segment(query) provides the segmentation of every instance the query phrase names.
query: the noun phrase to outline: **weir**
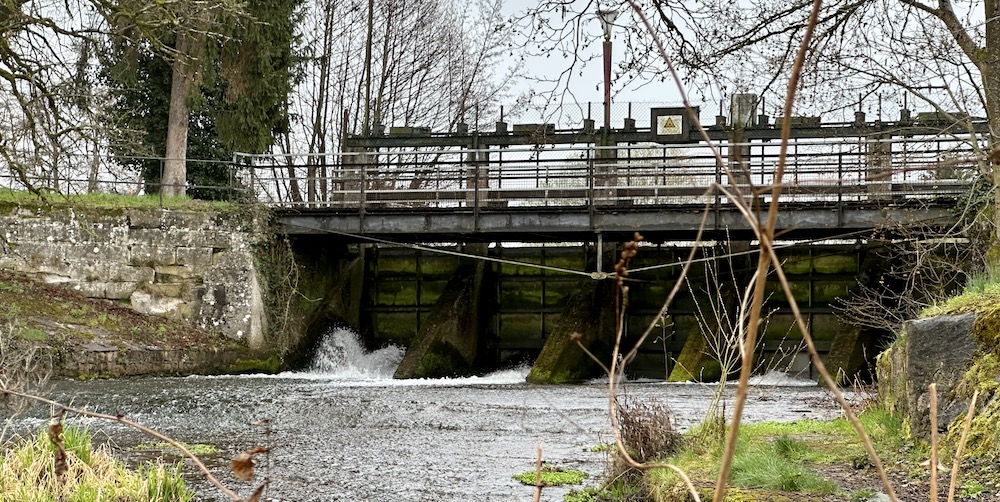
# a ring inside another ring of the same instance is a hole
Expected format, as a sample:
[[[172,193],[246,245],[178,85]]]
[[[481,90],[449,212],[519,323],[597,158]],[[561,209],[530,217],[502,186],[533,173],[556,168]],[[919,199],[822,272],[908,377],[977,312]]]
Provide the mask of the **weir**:
[[[750,279],[758,258],[745,242],[742,246],[718,243],[698,247],[698,259],[662,320],[656,317],[680,274],[682,261],[690,254],[691,244],[644,244],[630,265],[624,343],[627,351],[651,324],[655,326],[629,367],[630,375],[669,380],[713,380],[722,376],[719,361],[736,354],[732,340],[739,314],[739,296]],[[578,243],[558,245],[495,245],[475,250],[489,259],[478,276],[478,300],[468,308],[476,309],[476,324],[457,329],[473,349],[468,364],[412,376],[449,376],[488,371],[517,364],[532,364],[562,325],[575,323],[599,324],[598,313],[583,320],[572,308],[573,296],[598,284],[610,285],[611,278],[595,274],[599,252],[594,244]],[[462,264],[477,260],[460,256],[462,247],[417,248],[382,246],[353,246],[343,260],[356,260],[363,269],[363,286],[354,302],[355,313],[328,312],[325,318],[355,317],[354,327],[370,350],[389,346],[412,347],[436,324],[453,322],[455,298],[447,294]],[[811,334],[829,366],[847,376],[865,372],[884,333],[866,332],[843,323],[836,315],[835,304],[872,276],[861,272],[878,264],[878,243],[791,244],[778,250],[793,291],[808,324]],[[814,376],[783,292],[776,282],[769,282],[758,360],[761,369],[776,369]],[[592,350],[600,357],[607,357],[615,328],[605,323]],[[612,253],[603,253],[602,270],[612,269]],[[614,309],[614,299],[609,295],[598,309]],[[596,369],[581,357],[590,375]],[[574,345],[566,350],[584,353]],[[318,246],[313,236],[309,248]]]
[[[370,348],[393,344],[411,347],[396,377],[442,376],[443,368],[484,370],[516,362],[535,361],[529,381],[577,380],[585,375],[547,367],[580,368],[593,364],[571,338],[578,332],[595,354],[605,354],[614,334],[614,296],[606,286],[620,245],[639,231],[647,240],[630,266],[624,328],[626,348],[653,326],[630,367],[635,374],[678,380],[720,378],[726,371],[727,350],[716,347],[739,323],[740,298],[756,264],[753,226],[747,220],[771,202],[772,187],[781,183],[781,207],[775,227],[793,294],[828,365],[845,378],[864,371],[880,335],[845,326],[837,317],[833,304],[879,277],[876,250],[881,239],[920,239],[957,225],[956,202],[971,188],[979,168],[977,153],[988,129],[982,120],[960,130],[936,116],[901,114],[898,122],[866,121],[860,112],[852,123],[824,124],[816,117],[786,117],[793,127],[786,158],[781,158],[779,123],[766,118],[735,128],[722,119],[700,132],[684,109],[651,109],[649,126],[595,131],[592,125],[561,130],[550,124],[515,125],[510,132],[502,121],[494,131],[419,132],[412,128],[345,138],[345,151],[321,154],[237,155],[238,177],[258,201],[274,209],[278,226],[304,253],[349,248],[350,271],[337,265],[340,299],[320,317],[340,319],[357,328]],[[811,372],[811,363],[802,352],[785,293],[769,279],[759,365]],[[661,318],[657,315],[695,241],[700,259]],[[658,126],[664,117],[681,125],[668,131]],[[783,178],[775,178],[775,165],[785,165]]]

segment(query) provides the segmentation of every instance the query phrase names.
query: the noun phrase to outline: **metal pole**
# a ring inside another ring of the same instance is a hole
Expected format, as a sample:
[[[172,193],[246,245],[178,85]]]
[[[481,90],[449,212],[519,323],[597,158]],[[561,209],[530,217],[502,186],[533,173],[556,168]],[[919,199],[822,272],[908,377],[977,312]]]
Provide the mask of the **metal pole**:
[[[603,43],[604,85],[604,129],[606,133],[610,133],[611,121],[610,115],[611,97],[611,59],[612,43],[610,38],[606,37]]]

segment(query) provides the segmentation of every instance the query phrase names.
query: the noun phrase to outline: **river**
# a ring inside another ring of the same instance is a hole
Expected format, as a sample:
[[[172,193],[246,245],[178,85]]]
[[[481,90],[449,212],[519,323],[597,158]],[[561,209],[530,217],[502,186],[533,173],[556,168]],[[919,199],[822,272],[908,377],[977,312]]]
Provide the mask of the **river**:
[[[272,454],[258,465],[258,472],[273,479],[264,499],[274,501],[492,501],[531,500],[534,489],[512,479],[510,475],[533,469],[537,448],[541,446],[545,462],[590,473],[589,484],[598,484],[604,467],[604,453],[590,451],[593,446],[611,441],[606,386],[598,382],[569,386],[536,386],[523,383],[528,368],[518,368],[476,378],[398,381],[389,377],[403,352],[392,347],[371,353],[363,352],[349,331],[332,331],[309,371],[245,376],[128,379],[56,382],[47,396],[76,406],[132,418],[183,442],[215,445],[220,454],[207,456],[207,462],[223,481],[246,497],[254,485],[236,480],[228,471],[228,459],[259,444],[273,448]],[[829,393],[806,381],[773,376],[753,387],[745,416],[748,421],[831,418],[840,415]],[[678,428],[684,429],[702,421],[713,390],[710,385],[631,382],[626,386],[630,397],[659,400],[672,408]],[[118,424],[76,419],[72,422],[84,422],[98,438],[134,459],[134,446],[151,440]],[[191,471],[190,484],[199,492],[199,500],[224,500],[224,496]],[[42,427],[46,410],[38,410],[17,420],[15,430]],[[559,501],[568,488],[551,488],[543,491],[543,500]]]

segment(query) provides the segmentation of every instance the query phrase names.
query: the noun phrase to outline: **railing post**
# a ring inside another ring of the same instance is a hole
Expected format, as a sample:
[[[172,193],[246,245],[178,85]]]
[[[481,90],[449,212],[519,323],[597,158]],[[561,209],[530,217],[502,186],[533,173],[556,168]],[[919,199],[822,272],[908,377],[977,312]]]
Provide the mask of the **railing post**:
[[[358,172],[358,177],[360,177],[360,184],[358,196],[358,210],[359,222],[362,227],[364,226],[365,218],[365,206],[368,202],[368,192],[367,187],[368,163],[371,162],[371,157],[366,153],[361,163],[361,168]]]
[[[594,229],[595,191],[595,147],[591,147],[587,152],[588,160],[587,164],[588,168],[588,191],[588,217],[590,229],[592,232]]]
[[[475,155],[476,161],[474,169],[474,180],[473,205],[474,203],[473,213],[474,219],[473,218],[474,230],[478,232],[479,228],[480,208],[480,172],[481,168],[480,163],[480,153],[478,150],[478,143],[476,149],[473,154]]]

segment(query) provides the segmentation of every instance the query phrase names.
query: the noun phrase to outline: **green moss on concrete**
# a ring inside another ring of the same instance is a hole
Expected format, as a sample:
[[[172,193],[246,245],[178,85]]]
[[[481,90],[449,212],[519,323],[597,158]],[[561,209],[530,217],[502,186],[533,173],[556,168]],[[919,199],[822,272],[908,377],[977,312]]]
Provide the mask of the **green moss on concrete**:
[[[722,376],[722,367],[718,360],[709,355],[707,342],[699,332],[692,332],[685,341],[684,346],[668,378],[669,382],[703,381],[701,382],[718,381]]]
[[[408,378],[438,378],[444,376],[457,376],[469,374],[474,370],[456,347],[446,342],[436,340],[421,357],[416,367]]]
[[[271,355],[265,359],[253,358],[239,358],[227,367],[227,373],[264,373],[273,374],[278,372],[281,368],[281,359],[276,355]]]
[[[458,266],[458,259],[454,257],[450,257],[441,255],[431,255],[421,254],[419,260],[419,267],[420,273],[423,278],[436,278],[441,279],[443,284],[447,280]]]
[[[558,384],[578,382],[599,375],[600,368],[577,343],[581,344],[597,357],[608,357],[611,343],[614,336],[614,285],[610,280],[597,283],[584,284],[576,294],[567,303],[567,307],[560,316],[561,321],[548,337],[542,350],[532,367],[526,381],[533,383]]]
[[[425,319],[394,374],[394,378],[427,378],[460,376],[472,373],[477,355],[481,324],[479,314],[481,307],[480,296],[485,269],[483,262],[469,261],[462,263],[449,280],[444,292]]]
[[[835,255],[830,255],[814,256],[812,263],[813,269],[816,273],[823,274],[853,274],[857,272],[858,268],[858,254],[837,254]]]

